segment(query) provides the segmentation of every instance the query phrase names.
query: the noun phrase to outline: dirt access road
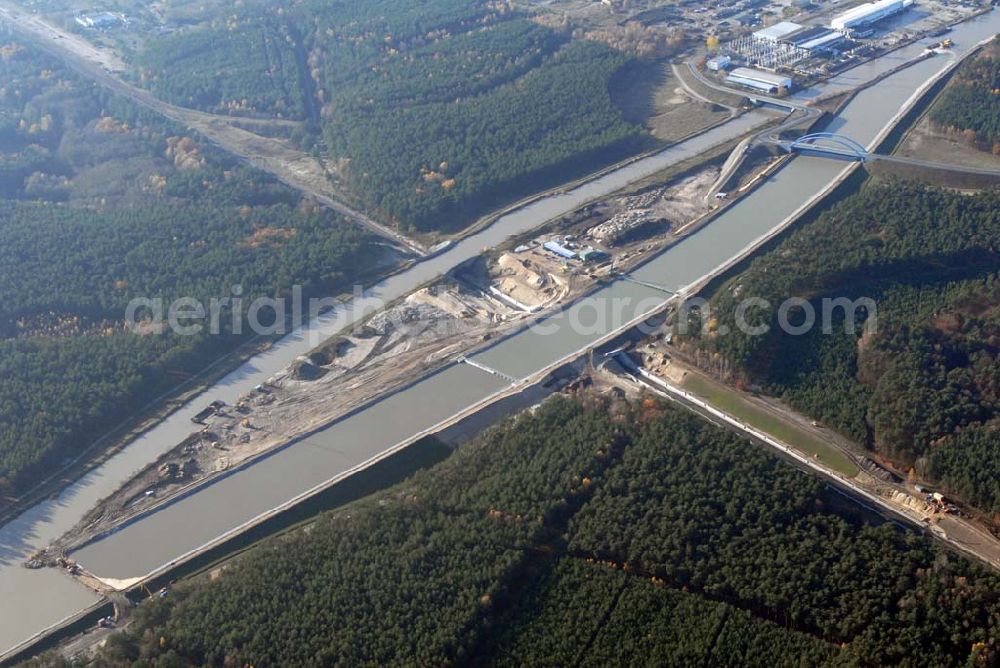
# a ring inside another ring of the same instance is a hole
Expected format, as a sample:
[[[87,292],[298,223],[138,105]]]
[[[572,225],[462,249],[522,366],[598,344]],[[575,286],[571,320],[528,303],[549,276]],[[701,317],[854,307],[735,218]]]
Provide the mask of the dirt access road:
[[[282,140],[259,135],[239,127],[265,124],[273,126],[297,124],[289,121],[275,120],[265,121],[215,115],[176,106],[160,100],[147,91],[125,81],[117,74],[126,70],[126,65],[114,53],[94,46],[85,40],[8,3],[0,4],[0,23],[29,39],[44,51],[64,61],[74,70],[106,88],[193,130],[224,150],[257,168],[270,173],[283,183],[311,197],[357,224],[417,256],[425,256],[427,251],[424,246],[338,201],[325,168],[318,160]]]

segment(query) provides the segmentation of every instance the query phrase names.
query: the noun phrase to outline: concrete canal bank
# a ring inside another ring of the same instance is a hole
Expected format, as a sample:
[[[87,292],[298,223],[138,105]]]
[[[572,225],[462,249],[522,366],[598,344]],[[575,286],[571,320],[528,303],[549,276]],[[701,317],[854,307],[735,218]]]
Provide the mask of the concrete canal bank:
[[[98,576],[122,579],[142,576],[280,505],[394,447],[415,433],[423,432],[502,391],[507,384],[502,377],[458,363],[356,413],[250,467],[209,486],[74,553],[83,565]],[[797,157],[753,192],[697,232],[630,273],[632,281],[616,281],[561,311],[471,357],[478,364],[520,381],[571,358],[627,324],[662,307],[672,293],[678,293],[718,273],[777,232],[852,171],[853,165],[823,158]],[[947,61],[928,58],[888,77],[860,93],[830,123],[830,128],[869,146],[878,142],[936,75],[947,67]]]
[[[236,472],[80,550],[75,556],[96,575],[119,579],[145,576],[187,556],[278,508],[290,504],[407,441],[417,432],[430,430],[510,387],[504,379],[465,364],[455,364],[392,396],[379,401],[251,466]],[[24,570],[19,564],[25,553],[56,538],[123,479],[190,432],[189,416],[211,399],[231,400],[361,314],[361,309],[394,294],[405,294],[408,281],[425,282],[487,246],[575,208],[575,204],[614,190],[708,147],[741,135],[747,128],[726,126],[697,146],[680,148],[671,155],[658,154],[570,192],[533,203],[445,253],[377,287],[360,302],[320,320],[230,376],[159,431],[152,432],[58,498],[37,507],[0,531],[0,598],[18,605],[5,605],[0,622],[0,647],[9,647],[92,603],[96,597],[58,572]],[[663,306],[672,293],[697,285],[746,255],[749,248],[765,241],[851,170],[844,163],[820,158],[798,157],[699,231],[632,272],[633,281],[616,281],[534,327],[518,333],[473,356],[473,360],[522,381],[598,342],[612,331]],[[872,145],[927,82],[948,66],[946,60],[931,58],[899,72],[857,95],[831,123],[830,129]],[[958,50],[998,32],[996,12],[953,30]]]

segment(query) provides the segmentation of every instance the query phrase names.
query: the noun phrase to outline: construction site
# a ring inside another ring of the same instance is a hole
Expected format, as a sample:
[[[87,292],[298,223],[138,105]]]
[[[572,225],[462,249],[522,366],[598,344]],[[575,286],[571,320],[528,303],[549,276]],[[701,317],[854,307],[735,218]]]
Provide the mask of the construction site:
[[[123,580],[87,578],[91,562],[81,557],[79,567],[67,555],[96,538],[113,535],[138,520],[231,475],[235,470],[257,464],[337,421],[419,385],[429,375],[581,299],[603,285],[619,281],[620,277],[711,221],[767,175],[791,159],[734,134],[732,138],[678,171],[633,182],[629,189],[590,202],[471,259],[429,283],[412,283],[395,302],[274,373],[270,369],[231,395],[206,405],[164,445],[170,448],[92,508],[66,534],[25,561],[30,568],[59,567],[105,595],[129,585]],[[771,399],[733,389],[723,402],[700,391],[716,389],[711,378],[681,360],[667,338],[627,350],[639,369],[612,364],[590,349],[589,369],[575,382],[618,394],[659,393],[784,453],[803,467],[823,471],[834,485],[856,490],[875,507],[920,524],[952,543],[982,545],[992,539],[963,517],[963,509],[932,491],[916,488],[889,467],[839,441],[833,432],[801,416],[797,418]],[[719,254],[723,263],[758,237],[747,232],[762,217],[747,215],[729,228],[733,248],[717,243],[701,252]],[[674,282],[643,283],[644,287],[677,290],[705,278],[704,270],[682,269]],[[162,564],[177,564],[176,536],[157,530],[165,545]],[[813,191],[813,182],[803,177],[804,187],[781,185],[789,202]],[[254,153],[257,163],[265,163],[285,147],[274,145]],[[233,121],[219,138],[210,134],[214,127],[206,121],[206,136],[220,142],[242,128]],[[770,207],[779,199],[766,187],[755,193]],[[522,377],[518,371],[495,365],[505,380]],[[866,131],[860,111],[852,122],[858,132]],[[93,569],[93,573],[132,574],[115,568]],[[282,179],[302,183],[304,170]],[[811,162],[794,174],[819,172]],[[383,230],[383,234],[406,248],[406,242]],[[675,255],[667,260],[673,268],[684,261]],[[768,428],[779,423],[789,438]],[[871,112],[872,124],[883,122],[878,113]]]
[[[366,319],[362,324],[320,346],[230,405],[214,401],[194,416],[191,434],[91,510],[71,532],[26,563],[31,568],[65,564],[65,553],[233,469],[290,444],[375,399],[395,391],[529,322],[560,309],[666,247],[720,207],[720,200],[709,195],[721,172],[717,164],[703,164],[664,182],[595,202],[554,222],[525,239],[517,239],[461,265],[440,280],[422,288]]]

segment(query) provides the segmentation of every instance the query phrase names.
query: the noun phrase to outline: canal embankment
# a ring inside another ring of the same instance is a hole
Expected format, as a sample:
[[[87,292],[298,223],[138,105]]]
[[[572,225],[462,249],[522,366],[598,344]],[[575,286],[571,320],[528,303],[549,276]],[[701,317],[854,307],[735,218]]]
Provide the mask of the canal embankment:
[[[678,289],[695,281],[717,267],[720,260],[732,256],[747,243],[759,238],[771,228],[775,219],[785,219],[802,201],[795,196],[812,193],[831,180],[843,166],[820,158],[797,157],[789,163],[796,169],[782,169],[748,197],[664,255],[661,261],[653,262],[637,273],[638,280]],[[394,434],[401,428],[397,422],[417,421],[433,394],[450,392],[448,384],[439,382],[410,397],[417,397],[415,406],[396,405],[400,411],[398,416],[383,412],[379,423],[365,423],[372,430],[367,440],[358,440],[352,433],[340,434],[335,440],[309,445],[322,450],[320,460],[301,457],[290,460],[279,476],[270,479],[272,487],[287,484],[288,471],[323,474],[308,470],[313,461],[326,461],[330,467],[343,460],[346,447],[368,448],[373,435],[392,437],[383,431],[390,428]],[[906,102],[897,95],[903,89],[913,90],[937,68],[916,64],[916,69],[875,99],[866,96],[857,107],[850,105],[844,110],[846,116],[840,120],[854,138],[871,139],[873,126],[887,120],[883,111]],[[526,335],[502,348],[494,348],[497,364],[490,364],[513,376],[518,368],[539,368],[537,362],[559,357],[565,350],[580,347],[578,338],[571,336],[563,341],[538,347],[535,339]],[[203,518],[193,513],[185,524],[169,517],[150,531],[158,544],[149,546],[151,558],[184,540],[192,517]],[[226,522],[226,516],[213,514],[221,507],[239,507],[244,498],[245,489],[239,486],[227,503],[219,503],[219,496],[206,497],[204,506],[198,506],[208,524]],[[65,579],[58,573],[48,573],[48,581],[38,581],[37,598],[54,606],[59,600],[47,595],[57,580]],[[49,518],[20,526],[19,533],[9,536],[14,541],[22,541],[22,532],[39,528],[43,535],[52,531]],[[5,567],[0,577],[0,588],[5,594],[20,582],[15,570]],[[555,208],[567,208],[563,196],[555,196],[555,202],[537,202],[531,215],[541,215],[538,205],[545,204]],[[447,398],[456,404],[467,403],[472,394],[466,387],[461,398],[449,393]],[[132,546],[141,543],[122,532],[107,539],[112,542],[121,539]],[[992,20],[974,27],[981,32],[996,32]],[[64,617],[58,607],[44,612],[54,619]],[[245,488],[253,489],[258,478],[248,477]],[[288,497],[284,490],[268,490],[273,497],[283,494]],[[638,291],[631,293],[653,297],[651,293]],[[70,512],[53,506],[53,513]],[[310,448],[293,448],[285,452],[303,451]],[[526,225],[531,221],[519,220],[514,225]],[[630,293],[619,286],[619,295]],[[114,574],[117,569],[109,568],[107,573]],[[615,297],[617,293],[609,292],[606,297]],[[660,305],[665,300],[660,292]]]

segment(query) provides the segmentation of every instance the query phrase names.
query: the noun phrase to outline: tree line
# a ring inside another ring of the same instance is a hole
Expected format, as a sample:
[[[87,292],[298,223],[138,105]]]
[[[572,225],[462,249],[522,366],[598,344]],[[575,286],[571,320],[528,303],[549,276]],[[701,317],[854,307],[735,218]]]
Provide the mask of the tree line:
[[[629,59],[602,43],[572,41],[568,32],[544,27],[506,3],[451,0],[376,2],[306,2],[283,7],[279,19],[258,20],[262,7],[250,2],[235,14],[152,40],[141,59],[142,74],[154,92],[175,103],[218,112],[243,113],[294,109],[293,117],[307,119],[312,138],[298,137],[305,146],[316,148],[315,137],[322,136],[331,163],[359,206],[369,207],[406,231],[452,231],[464,227],[479,214],[553,183],[570,179],[654,144],[647,132],[625,120],[611,98],[608,87]],[[319,111],[312,117],[301,110],[312,101]]]
[[[960,134],[971,143],[1000,156],[1000,105],[997,101],[997,96],[1000,91],[1000,36],[986,48],[985,52],[961,65],[954,79],[933,106],[930,117],[935,124]]]
[[[307,296],[332,291],[364,273],[380,252],[371,237],[259,172],[238,164],[161,117],[85,82],[44,55],[13,47],[3,50],[6,84],[0,95],[0,112],[7,121],[0,129],[0,348],[0,493],[16,495],[151,400],[246,339],[232,332],[230,310],[223,313],[221,336],[180,337],[151,325],[143,335],[132,333],[125,322],[126,306],[134,298],[162,299],[164,305],[181,296],[203,301],[228,297],[234,284],[243,287],[243,308],[258,296],[282,296],[295,284],[303,286]]]
[[[1000,232],[1000,191],[967,195],[908,184],[869,182],[861,190],[797,231],[712,295],[713,311],[721,319],[712,326],[732,325],[737,301],[751,296],[769,299],[773,308],[750,310],[751,324],[769,326],[768,335],[748,336],[735,327],[724,337],[706,328],[682,344],[714,370],[743,383],[756,383],[882,455],[889,461],[988,511],[1000,511],[1000,467],[991,441],[1000,411],[998,291]],[[852,331],[845,331],[844,311],[835,310],[830,334],[816,328],[801,337],[783,333],[777,322],[777,306],[788,297],[805,297],[820,314],[824,297],[872,298],[878,315],[860,310]],[[874,332],[865,325],[878,323]]]

